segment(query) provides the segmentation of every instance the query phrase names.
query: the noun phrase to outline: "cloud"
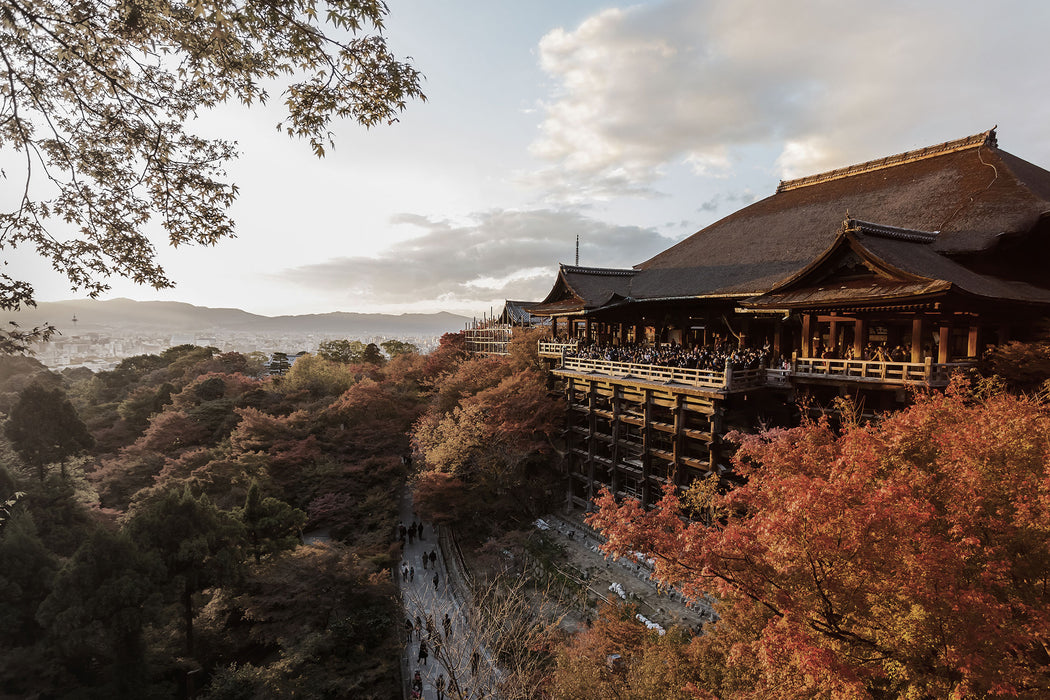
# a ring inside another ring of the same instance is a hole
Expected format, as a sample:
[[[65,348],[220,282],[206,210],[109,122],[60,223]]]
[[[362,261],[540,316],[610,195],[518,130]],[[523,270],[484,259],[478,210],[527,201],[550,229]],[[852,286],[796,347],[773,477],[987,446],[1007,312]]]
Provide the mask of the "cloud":
[[[775,163],[782,178],[795,177],[980,132],[998,123],[1010,129],[1011,142],[1035,139],[1050,156],[1050,143],[1042,128],[1050,114],[1050,101],[1030,78],[1033,69],[1050,61],[1050,47],[1040,35],[1050,19],[1050,4],[1013,1],[992,5],[941,0],[919,4],[903,0],[769,3],[765,0],[670,0],[596,13],[573,29],[553,29],[539,41],[539,64],[553,82],[550,94],[541,106],[544,117],[530,152],[552,164],[540,176],[552,189],[579,195],[653,194],[668,167],[684,165],[699,175],[725,177],[755,145],[780,154]]]
[[[573,212],[544,209],[525,211],[500,210],[478,213],[463,225],[412,214],[398,214],[393,221],[420,227],[421,235],[395,243],[377,257],[343,257],[284,270],[277,278],[327,295],[340,294],[357,302],[381,302],[385,304],[416,304],[430,301],[435,306],[467,306],[502,299],[538,300],[546,296],[555,278],[558,262],[574,263],[576,235],[580,235],[580,261],[582,265],[601,267],[629,267],[658,253],[675,242],[652,229],[608,224]]]

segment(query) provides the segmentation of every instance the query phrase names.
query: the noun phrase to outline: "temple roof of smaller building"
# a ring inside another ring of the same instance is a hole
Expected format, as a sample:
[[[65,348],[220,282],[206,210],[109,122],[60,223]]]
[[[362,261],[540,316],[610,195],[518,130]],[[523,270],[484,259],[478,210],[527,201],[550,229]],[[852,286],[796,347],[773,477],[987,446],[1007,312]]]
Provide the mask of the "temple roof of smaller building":
[[[936,251],[934,244],[937,237],[936,232],[916,231],[850,219],[846,219],[834,243],[807,267],[776,285],[769,292],[745,300],[744,305],[759,308],[792,308],[882,302],[960,292],[983,298],[1045,304],[1050,304],[1050,291],[1020,282],[1005,280],[976,273]]]
[[[500,322],[516,325],[545,325],[550,323],[550,318],[543,316],[537,316],[532,314],[528,309],[539,304],[541,302],[531,301],[506,300],[503,312],[500,317]]]
[[[569,313],[578,313],[604,306],[629,297],[631,282],[638,271],[633,269],[601,268],[574,266],[560,264],[557,281],[548,296],[541,302],[528,308],[533,313],[543,315],[553,315]]]

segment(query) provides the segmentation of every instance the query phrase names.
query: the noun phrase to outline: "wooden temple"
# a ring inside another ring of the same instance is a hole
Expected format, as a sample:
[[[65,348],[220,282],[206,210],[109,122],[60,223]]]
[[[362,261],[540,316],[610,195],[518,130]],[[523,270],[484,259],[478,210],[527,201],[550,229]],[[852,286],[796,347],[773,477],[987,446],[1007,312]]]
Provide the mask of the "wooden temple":
[[[732,214],[628,270],[561,265],[549,295],[527,311],[550,318],[553,338],[540,346],[569,401],[568,456],[572,500],[587,508],[600,484],[651,503],[666,482],[686,487],[695,478],[727,473],[728,457],[721,438],[730,429],[750,430],[795,421],[800,398],[817,408],[830,406],[835,397],[850,395],[865,414],[891,410],[907,402],[916,388],[945,387],[952,373],[971,364],[991,345],[1030,338],[1050,311],[1050,172],[999,149],[994,131],[783,183],[774,194]],[[719,348],[761,356],[761,365],[730,363],[717,367],[677,367],[602,359],[600,348]],[[598,348],[590,357],[578,356],[580,348]]]
[[[528,309],[539,302],[507,300],[500,315],[471,321],[465,330],[465,347],[468,352],[490,355],[505,355],[510,341],[516,328],[530,328],[551,325],[550,317],[533,315]]]

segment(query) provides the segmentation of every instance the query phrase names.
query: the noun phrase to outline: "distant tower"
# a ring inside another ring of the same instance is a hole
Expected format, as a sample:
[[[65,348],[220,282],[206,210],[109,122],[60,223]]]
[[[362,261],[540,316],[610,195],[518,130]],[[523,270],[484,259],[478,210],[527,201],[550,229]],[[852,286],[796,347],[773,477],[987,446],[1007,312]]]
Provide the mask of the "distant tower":
[[[579,266],[579,234],[577,234],[576,239],[575,263],[576,266]]]
[[[75,314],[74,315],[71,320],[74,325],[74,330],[76,326],[76,324],[78,320]]]

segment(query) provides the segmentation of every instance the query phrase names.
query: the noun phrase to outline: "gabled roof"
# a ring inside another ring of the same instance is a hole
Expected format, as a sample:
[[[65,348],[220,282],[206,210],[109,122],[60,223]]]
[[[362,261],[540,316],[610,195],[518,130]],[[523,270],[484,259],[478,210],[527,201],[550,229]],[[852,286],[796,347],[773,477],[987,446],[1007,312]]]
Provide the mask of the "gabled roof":
[[[641,274],[632,283],[633,298],[754,295],[765,291],[781,280],[800,271],[833,244],[846,211],[859,218],[902,229],[939,232],[933,246],[939,252],[951,255],[985,251],[994,248],[1001,235],[1024,235],[1032,231],[1042,214],[1050,210],[1050,173],[998,149],[994,130],[959,140],[781,184],[777,193],[730,215],[637,266]]]
[[[539,304],[539,302],[531,301],[506,300],[504,308],[500,318],[500,322],[516,325],[544,325],[550,323],[550,319],[545,317],[538,317],[530,313],[528,308]]]
[[[1050,254],[1050,196],[1050,172],[999,149],[994,129],[966,138],[781,183],[775,194],[729,215],[628,271],[561,265],[557,282],[546,300],[532,310],[545,315],[588,312],[610,304],[702,298],[744,299],[776,290],[786,294],[785,283],[809,271],[840,240],[843,216],[852,217],[855,239],[865,241],[854,252],[864,252],[895,273],[884,280],[908,281],[909,287],[871,289],[872,294],[896,295],[934,293],[930,283],[985,297],[1045,303],[1045,288],[979,275],[952,258],[1002,274],[1018,270],[1017,260],[1034,260],[1027,279],[1041,285],[1039,261],[1009,250],[1037,250],[1036,258]]]
[[[548,296],[540,303],[529,308],[533,314],[548,315],[570,313],[579,313],[598,308],[629,297],[631,280],[638,272],[633,269],[599,268],[575,266],[560,264],[557,281]]]
[[[804,269],[780,282],[767,292],[746,300],[743,305],[758,308],[795,308],[901,302],[944,297],[950,293],[961,293],[997,300],[1021,301],[1050,304],[1050,291],[973,272],[935,250],[937,232],[917,231],[855,220],[847,218],[833,244]]]

